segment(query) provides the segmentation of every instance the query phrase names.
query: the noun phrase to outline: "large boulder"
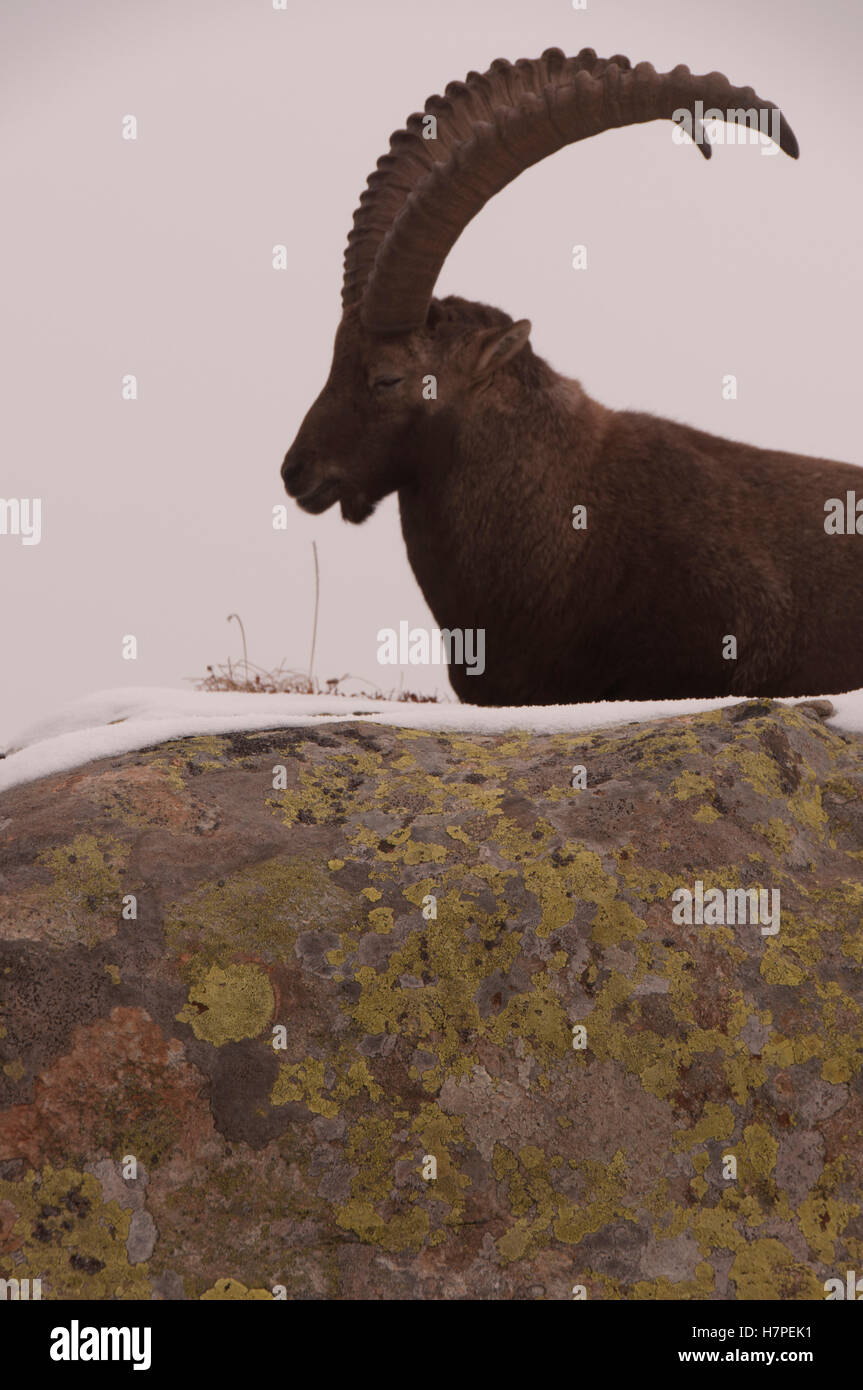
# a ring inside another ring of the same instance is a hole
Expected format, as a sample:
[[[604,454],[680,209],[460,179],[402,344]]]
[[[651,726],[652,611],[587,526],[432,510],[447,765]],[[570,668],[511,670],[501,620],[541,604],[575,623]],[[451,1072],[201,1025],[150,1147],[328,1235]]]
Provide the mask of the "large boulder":
[[[824,1299],[826,1281],[863,1268],[863,738],[838,732],[810,712],[761,702],[584,735],[435,733],[353,724],[177,741],[21,786],[0,798],[0,1277],[42,1278],[42,1297],[571,1298],[580,1285],[590,1299]],[[750,886],[782,895],[779,922],[686,922],[679,889],[714,900]]]

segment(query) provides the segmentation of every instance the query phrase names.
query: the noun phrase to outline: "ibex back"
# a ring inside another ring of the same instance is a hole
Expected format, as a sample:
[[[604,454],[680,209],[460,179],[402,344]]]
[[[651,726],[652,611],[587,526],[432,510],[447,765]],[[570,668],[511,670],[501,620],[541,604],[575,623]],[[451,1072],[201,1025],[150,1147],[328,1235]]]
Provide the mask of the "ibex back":
[[[745,122],[750,112],[770,111],[774,140],[796,159],[796,138],[776,107],[716,73],[696,77],[684,66],[661,76],[648,64],[549,50],[538,61],[495,62],[487,73],[452,84],[395,134],[362,196],[345,256],[343,308],[330,376],[283,461],[284,486],[307,512],[320,513],[338,500],[345,520],[362,523],[380,499],[397,490],[407,554],[428,603],[442,629],[485,629],[485,670],[479,675],[451,665],[450,678],[459,697],[477,704],[563,703],[586,700],[834,693],[863,686],[863,535],[856,532],[856,496],[863,533],[863,472],[850,465],[751,447],[645,414],[607,410],[532,352],[529,322],[460,298],[432,298],[442,263],[468,221],[519,172],[563,146],[609,128],[714,109]]]

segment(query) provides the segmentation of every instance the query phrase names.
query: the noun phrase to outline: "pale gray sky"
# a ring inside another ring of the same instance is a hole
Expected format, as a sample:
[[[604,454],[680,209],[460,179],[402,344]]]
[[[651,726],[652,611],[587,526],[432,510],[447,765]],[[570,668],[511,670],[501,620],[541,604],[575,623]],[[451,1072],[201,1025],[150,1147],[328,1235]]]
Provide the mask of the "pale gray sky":
[[[406,559],[393,497],[360,529],[343,524],[338,509],[314,519],[291,505],[288,531],[272,530],[272,506],[284,500],[278,466],[327,372],[339,312],[342,251],[358,197],[391,132],[432,93],[497,57],[534,57],[551,44],[703,71],[717,69],[782,105],[801,143],[801,161],[763,157],[757,148],[719,147],[709,165],[659,123],[608,134],[557,154],[506,188],[469,227],[447,262],[438,290],[489,302],[533,321],[533,347],[607,405],[646,409],[755,443],[859,463],[860,186],[857,111],[863,10],[856,0],[650,0],[589,0],[586,12],[560,0],[291,0],[285,13],[260,0],[5,0],[0,5],[0,250],[2,379],[0,497],[42,497],[44,537],[37,547],[0,535],[0,742],[22,723],[103,686],[175,685],[241,648],[228,612],[244,617],[252,660],[308,662],[313,606],[311,540],[317,540],[323,578],[316,672],[323,678],[351,671],[388,683],[399,674],[376,665],[376,630],[402,621],[433,625]],[[422,690],[442,685],[440,668],[409,668],[406,682]],[[739,400],[723,401],[720,380],[730,371],[740,379]],[[572,271],[572,244],[588,244],[589,271]],[[121,400],[123,374],[137,374],[139,400]],[[288,271],[271,269],[273,244],[289,247]],[[124,634],[137,635],[138,661],[121,659]],[[124,115],[137,117],[138,141],[120,138]]]

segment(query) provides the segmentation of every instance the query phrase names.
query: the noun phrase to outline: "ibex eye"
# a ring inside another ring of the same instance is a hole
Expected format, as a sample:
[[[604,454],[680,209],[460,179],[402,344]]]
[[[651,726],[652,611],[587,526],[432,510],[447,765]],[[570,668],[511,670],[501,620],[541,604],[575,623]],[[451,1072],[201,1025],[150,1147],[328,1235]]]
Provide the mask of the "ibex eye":
[[[402,377],[395,376],[391,377],[382,377],[375,380],[374,384],[375,388],[382,388],[393,387],[401,383],[405,379]]]

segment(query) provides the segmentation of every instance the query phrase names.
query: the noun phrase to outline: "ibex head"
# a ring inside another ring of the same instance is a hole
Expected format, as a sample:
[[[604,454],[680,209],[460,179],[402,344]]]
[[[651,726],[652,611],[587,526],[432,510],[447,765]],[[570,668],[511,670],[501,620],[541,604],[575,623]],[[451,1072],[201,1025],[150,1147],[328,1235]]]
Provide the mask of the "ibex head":
[[[382,497],[408,484],[429,430],[448,428],[480,397],[486,410],[498,391],[506,392],[506,378],[541,370],[528,345],[529,322],[514,322],[499,311],[458,299],[434,300],[433,293],[443,262],[464,228],[491,197],[529,167],[564,146],[610,128],[667,118],[697,104],[747,119],[747,110],[777,110],[748,88],[734,88],[721,73],[694,77],[684,65],[659,75],[648,62],[634,67],[621,55],[603,61],[590,49],[569,60],[559,49],[549,49],[538,60],[496,61],[486,74],[470,73],[464,83],[450,83],[444,97],[434,97],[395,134],[361,198],[345,255],[343,310],[329,380],[305,419],[281,469],[286,488],[308,512],[320,513],[338,500],[347,521],[362,522]],[[780,147],[796,158],[795,136],[777,111]],[[709,157],[710,143],[697,145]]]
[[[337,333],[332,368],[326,385],[309,411],[281,469],[286,488],[304,510],[317,515],[338,500],[346,521],[363,522],[383,497],[408,484],[418,461],[418,441],[432,429],[437,418],[469,409],[472,396],[526,345],[531,326],[526,320],[516,323],[499,311],[454,299],[431,303],[424,325],[408,332],[382,335],[365,328],[356,306],[347,307]]]

